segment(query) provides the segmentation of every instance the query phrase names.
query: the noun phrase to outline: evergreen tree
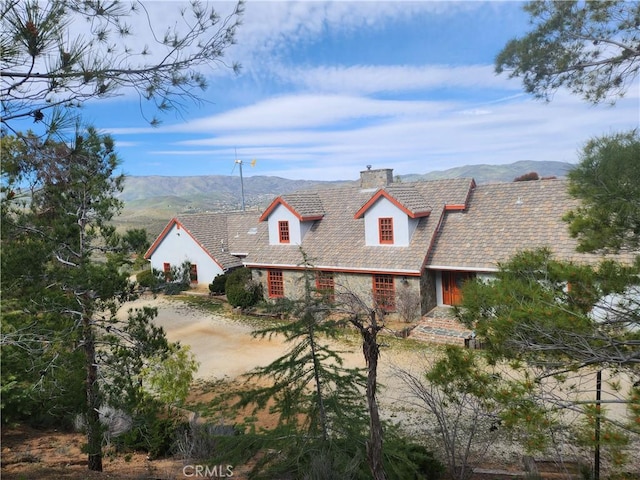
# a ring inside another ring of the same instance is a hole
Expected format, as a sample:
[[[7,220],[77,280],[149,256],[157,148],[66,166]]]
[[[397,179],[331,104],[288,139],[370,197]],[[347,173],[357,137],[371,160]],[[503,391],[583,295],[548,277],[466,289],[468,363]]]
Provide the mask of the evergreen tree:
[[[90,100],[110,97],[131,89],[139,95],[141,107],[149,104],[155,111],[182,108],[184,100],[198,100],[197,92],[207,87],[206,70],[217,67],[229,68],[222,56],[233,42],[244,10],[241,2],[224,18],[216,10],[197,0],[176,11],[163,26],[153,21],[148,9],[155,7],[136,1],[130,3],[76,0],[52,0],[45,2],[34,0],[2,0],[0,7],[0,23],[3,33],[0,45],[2,123],[6,130],[18,135],[20,129],[13,126],[21,119],[29,118],[44,126],[47,133],[60,132],[68,118],[71,110]],[[149,121],[153,124],[159,123],[154,113]],[[238,64],[230,64],[231,69],[238,70]],[[87,29],[78,28],[79,23],[86,25]]]
[[[305,271],[302,277],[304,293],[303,299],[290,302],[288,314],[292,319],[275,326],[256,331],[255,336],[265,336],[282,335],[291,346],[288,352],[268,365],[257,369],[249,375],[249,379],[261,378],[267,381],[268,385],[243,392],[242,405],[254,404],[259,408],[264,408],[273,401],[270,411],[278,415],[279,427],[278,436],[286,430],[288,440],[283,448],[288,452],[277,461],[269,464],[269,459],[265,459],[268,474],[294,472],[297,477],[322,475],[318,478],[355,478],[360,468],[360,462],[350,456],[358,451],[358,445],[364,445],[363,432],[366,421],[361,392],[365,379],[359,370],[345,367],[341,355],[330,342],[337,334],[337,322],[330,320],[331,306],[323,295],[312,287],[313,270],[303,251]]]
[[[603,251],[607,252],[634,252],[638,254],[640,243],[640,133],[636,130],[628,132],[606,135],[589,140],[582,150],[579,164],[568,173],[570,194],[581,201],[581,205],[566,216],[572,235],[579,239],[579,250],[585,252]]]
[[[638,19],[640,15],[640,3],[621,0],[606,1],[568,1],[536,0],[525,3],[524,9],[529,14],[532,30],[521,38],[510,40],[495,60],[496,73],[508,72],[510,77],[521,77],[526,92],[548,101],[557,89],[564,86],[593,104],[607,100],[613,103],[635,84],[639,71],[640,61],[640,31]]]
[[[78,412],[79,403],[68,399],[81,397],[78,387],[84,390],[82,410],[87,431],[89,470],[102,470],[102,429],[98,412],[106,401],[104,389],[100,387],[106,371],[99,371],[99,360],[118,345],[135,347],[136,356],[160,355],[171,348],[161,331],[152,328],[149,322],[155,312],[145,311],[143,315],[132,315],[124,328],[116,314],[121,304],[130,297],[131,289],[124,266],[128,257],[127,244],[109,223],[122,206],[115,196],[122,188],[123,176],[115,174],[119,163],[112,139],[90,128],[77,134],[73,145],[41,139],[31,133],[20,138],[4,137],[2,144],[2,194],[0,208],[2,219],[2,337],[3,381],[20,383],[22,395],[34,399],[27,405],[33,414],[48,416],[50,408],[67,418]],[[3,399],[15,408],[17,389],[3,390]],[[121,375],[138,375],[136,364],[129,362]],[[36,393],[39,388],[56,394],[49,399]],[[27,412],[14,411],[22,419]],[[186,364],[187,375],[194,370]]]

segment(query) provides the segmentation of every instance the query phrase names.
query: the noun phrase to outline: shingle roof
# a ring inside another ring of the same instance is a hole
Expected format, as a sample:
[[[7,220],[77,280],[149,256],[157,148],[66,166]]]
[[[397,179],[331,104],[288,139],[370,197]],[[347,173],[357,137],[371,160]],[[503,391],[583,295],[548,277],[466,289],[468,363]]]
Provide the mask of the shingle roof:
[[[189,233],[192,238],[225,270],[242,266],[242,259],[236,254],[241,253],[245,254],[253,245],[255,238],[249,231],[257,225],[258,218],[257,214],[233,213],[202,213],[182,215],[171,220],[145,255],[145,258],[149,258],[160,244],[163,238],[173,226],[177,224]]]
[[[429,203],[420,193],[414,185],[403,185],[391,186],[379,189],[355,214],[355,218],[359,218],[363,216],[368,209],[376,203],[380,198],[385,197],[397,206],[412,218],[416,218],[430,215],[432,208]]]
[[[467,211],[447,213],[427,266],[433,268],[442,267],[456,269],[496,269],[499,262],[504,262],[520,250],[549,247],[557,258],[564,260],[595,263],[601,256],[576,253],[577,242],[569,235],[567,224],[561,219],[567,210],[578,204],[568,195],[566,180],[536,181],[479,185],[473,190]]]
[[[227,215],[218,213],[204,213],[198,214],[181,215],[176,219],[191,235],[225,270],[231,268],[237,267],[243,265],[240,259],[230,254],[230,250],[228,244],[228,219]]]
[[[401,185],[390,185],[385,188],[385,190],[407,209],[416,216],[418,216],[422,213],[431,211],[432,207],[428,199],[422,196],[417,188],[412,185]]]
[[[302,218],[313,217],[318,217],[324,215],[324,210],[320,196],[316,193],[292,193],[281,196]]]
[[[255,212],[251,213],[234,213],[228,214],[227,221],[227,225],[229,253],[239,255],[246,255],[255,248],[259,215]]]
[[[473,180],[469,179],[455,179],[401,184],[397,191],[407,191],[411,188],[415,190],[416,198],[423,198],[433,209],[432,215],[418,219],[418,224],[408,247],[379,246],[365,246],[364,218],[354,219],[354,215],[376,193],[353,186],[340,187],[320,190],[315,193],[318,197],[324,209],[324,215],[322,219],[315,222],[302,241],[302,247],[308,257],[316,268],[371,271],[385,271],[419,273],[423,265],[441,215],[447,205],[462,205],[466,203]],[[302,262],[300,247],[293,245],[269,245],[267,222],[261,222],[258,226],[255,248],[246,259],[247,265],[274,266],[297,266]]]
[[[316,220],[321,218],[324,214],[324,209],[320,197],[317,193],[301,192],[282,195],[273,200],[261,216],[260,221],[265,221],[277,205],[283,205],[290,210],[302,221]]]

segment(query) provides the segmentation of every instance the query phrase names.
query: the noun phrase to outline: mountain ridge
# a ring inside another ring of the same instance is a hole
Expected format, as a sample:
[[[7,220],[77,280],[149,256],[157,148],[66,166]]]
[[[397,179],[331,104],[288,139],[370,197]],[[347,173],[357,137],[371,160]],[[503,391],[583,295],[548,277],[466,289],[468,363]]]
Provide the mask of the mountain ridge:
[[[124,189],[118,197],[125,205],[120,217],[114,222],[118,228],[146,228],[151,236],[157,235],[171,218],[180,214],[240,210],[242,203],[242,185],[238,176],[224,175],[189,176],[169,176],[150,175],[146,176],[129,176],[125,178]],[[542,177],[564,177],[572,167],[571,163],[552,161],[519,161],[510,164],[496,165],[487,164],[462,166],[423,174],[412,174],[395,176],[393,180],[401,182],[427,181],[449,178],[472,177],[477,183],[508,182],[521,175],[534,171]],[[246,209],[258,211],[279,195],[307,189],[332,187],[342,185],[357,184],[360,179],[352,180],[320,181],[314,180],[294,180],[273,176],[257,176],[243,177],[245,204]]]

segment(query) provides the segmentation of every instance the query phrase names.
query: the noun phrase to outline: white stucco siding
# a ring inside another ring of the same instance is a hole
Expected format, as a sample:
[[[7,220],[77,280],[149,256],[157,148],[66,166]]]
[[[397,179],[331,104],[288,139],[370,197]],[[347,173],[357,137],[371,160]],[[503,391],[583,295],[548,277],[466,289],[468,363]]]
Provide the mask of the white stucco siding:
[[[406,213],[401,210],[386,198],[381,198],[366,211],[364,216],[365,222],[365,242],[367,246],[408,246],[410,241],[410,236],[417,226],[417,222],[410,219]],[[379,239],[379,218],[393,218],[394,245],[381,245]]]
[[[302,237],[301,227],[301,223],[294,213],[281,204],[276,206],[269,216],[268,220],[269,236],[269,243],[272,245],[280,244],[279,237],[279,221],[289,221],[289,228],[290,240],[289,244],[294,245],[300,245]]]
[[[223,273],[223,269],[212,258],[193,238],[189,233],[174,224],[150,257],[152,268],[162,271],[164,263],[170,263],[172,267],[181,265],[186,261],[197,266],[198,278],[198,284],[209,283],[218,275]]]

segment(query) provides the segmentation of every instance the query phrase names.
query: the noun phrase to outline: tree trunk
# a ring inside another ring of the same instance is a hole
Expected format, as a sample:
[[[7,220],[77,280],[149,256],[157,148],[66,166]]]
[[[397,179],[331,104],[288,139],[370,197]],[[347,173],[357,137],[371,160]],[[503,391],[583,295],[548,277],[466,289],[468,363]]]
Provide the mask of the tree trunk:
[[[316,387],[316,394],[318,405],[321,426],[323,439],[324,441],[328,441],[328,424],[324,401],[320,376],[319,377],[320,367],[319,360],[317,356],[314,331],[312,323],[308,323],[308,332],[313,362],[315,387]],[[313,318],[309,321],[312,322]]]
[[[88,465],[88,469],[92,471],[102,471],[102,434],[99,415],[100,402],[97,378],[97,367],[96,363],[94,331],[89,318],[85,315],[83,319],[83,333],[86,373],[85,389],[86,395],[86,415]]]
[[[371,311],[371,321],[369,326],[360,330],[363,338],[363,351],[368,369],[366,391],[366,395],[369,413],[370,429],[370,437],[367,443],[367,456],[370,469],[374,480],[386,480],[386,475],[383,464],[383,432],[376,398],[377,380],[377,369],[379,354],[379,346],[377,343],[377,334],[379,329],[376,322],[376,311]]]

